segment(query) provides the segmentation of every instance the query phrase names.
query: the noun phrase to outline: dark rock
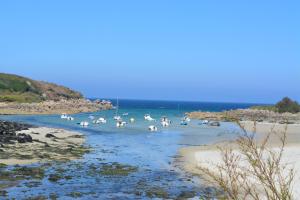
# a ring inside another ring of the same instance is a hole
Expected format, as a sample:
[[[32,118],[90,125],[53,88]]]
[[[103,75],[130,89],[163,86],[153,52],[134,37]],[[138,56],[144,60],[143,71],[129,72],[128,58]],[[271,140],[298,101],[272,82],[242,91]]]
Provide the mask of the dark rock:
[[[185,191],[181,192],[177,199],[187,199],[192,198],[196,196],[196,192],[192,191]]]
[[[216,121],[212,122],[210,122],[209,125],[212,126],[220,126],[220,123]]]
[[[168,195],[167,190],[166,192],[163,188],[157,187],[152,187],[154,188],[149,188],[146,192],[146,196],[152,198],[156,198],[167,199],[168,197]]]
[[[21,143],[32,142],[32,137],[30,135],[22,133],[20,133],[19,135],[18,133],[17,140],[20,144]]]
[[[54,134],[48,133],[44,136],[47,138],[56,138],[56,136],[52,135]]]
[[[8,192],[4,190],[0,190],[0,196],[4,197],[8,195],[7,194]]]
[[[0,145],[3,144],[12,144],[15,142],[13,141],[18,141],[18,137],[16,134],[17,131],[28,130],[28,128],[34,127],[33,126],[26,124],[14,122],[4,121],[0,120]],[[28,137],[27,136],[26,141],[29,140],[30,142],[30,138]],[[22,142],[25,140],[21,139],[19,140]]]
[[[49,196],[50,199],[52,200],[56,200],[58,197],[58,195],[54,193],[51,193]]]
[[[33,179],[43,179],[45,174],[45,172],[44,168],[40,167],[32,167],[20,166],[16,166],[13,170],[14,175],[21,177],[21,176],[26,177]]]
[[[50,174],[48,180],[52,182],[56,182],[63,178],[60,174]]]
[[[84,195],[80,192],[74,191],[70,193],[67,195],[73,198],[79,198],[83,196]]]

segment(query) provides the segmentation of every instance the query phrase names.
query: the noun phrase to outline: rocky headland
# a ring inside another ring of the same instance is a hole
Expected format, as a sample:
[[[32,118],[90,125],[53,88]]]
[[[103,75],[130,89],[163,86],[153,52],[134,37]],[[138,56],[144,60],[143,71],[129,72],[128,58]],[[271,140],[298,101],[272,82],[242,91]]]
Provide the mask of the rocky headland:
[[[84,98],[82,94],[69,88],[51,83],[46,82],[42,81],[38,81],[16,75],[0,73],[0,114],[59,114],[64,113],[71,114],[83,112],[94,112],[100,110],[108,109],[112,108],[111,102],[102,100],[91,101]]]

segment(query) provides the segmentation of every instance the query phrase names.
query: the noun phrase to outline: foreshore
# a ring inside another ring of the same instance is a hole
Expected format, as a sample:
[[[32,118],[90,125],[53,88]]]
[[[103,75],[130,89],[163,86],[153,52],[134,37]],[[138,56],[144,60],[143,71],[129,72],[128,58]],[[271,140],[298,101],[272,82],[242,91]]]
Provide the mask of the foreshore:
[[[290,166],[295,168],[296,173],[293,186],[293,194],[295,199],[300,199],[300,192],[298,188],[300,188],[300,154],[297,152],[300,152],[300,124],[288,124],[288,125],[276,123],[264,122],[256,122],[256,134],[255,138],[257,142],[261,142],[267,135],[272,129],[276,134],[271,135],[268,146],[272,149],[275,150],[279,149],[280,143],[279,137],[283,132],[287,125],[287,143],[284,150],[283,158],[283,162],[288,164]],[[178,161],[179,166],[188,172],[199,176],[203,178],[203,182],[209,185],[209,182],[205,181],[210,179],[200,170],[199,166],[203,167],[207,167],[213,170],[217,170],[215,166],[222,163],[222,156],[219,147],[229,147],[234,149],[235,153],[240,153],[235,150],[236,145],[234,141],[225,141],[225,142],[214,144],[210,144],[203,146],[197,146],[187,147],[180,149],[179,153],[180,155]],[[252,121],[242,121],[241,125],[245,130],[249,132],[253,132],[254,122]]]
[[[85,138],[81,133],[74,132],[61,129],[41,127],[33,127],[31,128],[27,128],[24,130],[18,131],[17,130],[15,134],[17,138],[16,140],[11,140],[5,143],[0,144],[0,163],[6,165],[27,164],[38,163],[42,163],[54,161],[66,161],[80,158],[84,154],[90,150],[84,146]],[[24,138],[24,140],[20,140],[20,137]]]

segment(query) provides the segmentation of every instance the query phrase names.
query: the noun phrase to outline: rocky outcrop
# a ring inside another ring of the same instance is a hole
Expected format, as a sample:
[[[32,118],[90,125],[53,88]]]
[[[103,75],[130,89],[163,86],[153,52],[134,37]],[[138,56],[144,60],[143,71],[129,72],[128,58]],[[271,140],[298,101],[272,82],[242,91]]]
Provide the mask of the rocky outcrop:
[[[29,138],[28,135],[24,134],[18,134],[17,136],[16,132],[24,130],[28,130],[30,128],[34,126],[26,124],[21,123],[5,121],[0,121],[0,144],[14,143],[17,141],[21,143],[30,142],[33,140]]]
[[[73,99],[65,100],[67,99],[63,99],[59,101],[45,101],[37,103],[8,103],[0,102],[0,114],[60,114],[64,113],[71,114],[85,112],[95,112],[99,110],[103,110],[110,109],[112,108],[112,104],[110,102],[106,101],[101,101],[93,102],[89,100],[83,99]]]
[[[237,121],[235,120],[244,121],[251,121],[255,120],[258,121],[277,122],[282,123],[286,122],[293,123],[300,123],[300,114],[284,113],[279,113],[271,111],[265,110],[243,109],[236,109],[238,110],[234,110],[219,112],[195,112],[187,113],[187,114],[190,118],[206,120],[225,121]]]
[[[84,145],[85,138],[82,134],[61,129],[50,128],[42,127],[37,127],[27,128],[30,126],[22,124],[10,122],[5,122],[1,121],[1,124],[9,125],[10,128],[8,130],[7,125],[5,130],[10,132],[10,134],[0,135],[0,138],[3,142],[3,138],[9,138],[9,141],[4,143],[0,144],[0,164],[2,163],[7,165],[24,164],[29,164],[37,162],[48,162],[53,160],[62,161],[70,160],[79,158],[85,153],[89,152],[89,148]]]
[[[19,133],[17,136],[17,141],[20,143],[25,143],[30,142],[31,144],[32,140],[32,137],[28,134],[23,133]]]

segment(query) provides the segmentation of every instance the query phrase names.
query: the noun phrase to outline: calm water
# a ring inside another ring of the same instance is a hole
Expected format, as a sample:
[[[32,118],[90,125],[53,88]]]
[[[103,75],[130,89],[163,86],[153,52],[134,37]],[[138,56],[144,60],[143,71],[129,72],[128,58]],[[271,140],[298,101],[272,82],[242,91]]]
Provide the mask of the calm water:
[[[10,198],[23,199],[28,197],[40,195],[49,196],[56,193],[59,199],[72,199],[69,194],[74,191],[82,193],[80,199],[150,199],[148,191],[154,188],[159,188],[167,192],[169,197],[173,199],[177,198],[182,192],[193,192],[198,196],[208,189],[201,186],[201,180],[194,178],[175,167],[173,162],[179,148],[190,145],[198,145],[211,143],[225,139],[237,137],[238,129],[232,123],[222,123],[220,127],[214,127],[200,126],[197,120],[192,120],[188,126],[180,126],[180,120],[185,112],[196,110],[211,111],[217,111],[248,107],[252,104],[213,103],[150,101],[119,100],[120,109],[118,113],[129,113],[122,118],[127,122],[132,116],[136,119],[135,123],[129,123],[125,128],[116,128],[113,118],[115,111],[113,110],[72,115],[76,120],[70,121],[61,120],[59,115],[37,116],[1,116],[2,119],[20,121],[43,126],[64,128],[81,132],[86,135],[86,144],[92,147],[93,151],[85,155],[83,159],[66,163],[58,163],[54,164],[48,169],[46,175],[60,168],[67,169],[64,175],[71,175],[74,177],[70,180],[62,180],[56,183],[49,182],[46,178],[32,187],[32,180],[23,181],[19,186],[7,190]],[[112,162],[117,162],[132,165],[138,167],[138,171],[133,173],[128,176],[118,177],[103,176],[100,174],[91,173],[91,169],[96,168],[100,168],[106,163]],[[76,124],[81,121],[87,120],[90,115],[97,117],[104,117],[108,120],[107,124],[97,125],[91,123],[89,127],[83,129]],[[159,123],[159,118],[165,114],[172,122],[171,126],[167,128],[162,128]],[[157,125],[159,129],[157,133],[151,133],[146,129],[150,125]],[[157,122],[147,122],[142,118],[147,113],[151,115]]]

